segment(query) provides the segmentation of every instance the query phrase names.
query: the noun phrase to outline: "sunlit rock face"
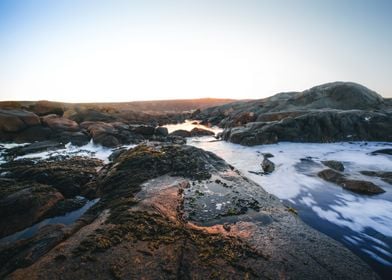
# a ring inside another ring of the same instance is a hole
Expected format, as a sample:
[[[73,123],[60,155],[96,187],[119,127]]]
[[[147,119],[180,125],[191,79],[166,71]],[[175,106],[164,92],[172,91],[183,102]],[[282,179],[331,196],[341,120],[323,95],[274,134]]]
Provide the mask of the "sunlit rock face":
[[[283,206],[277,198],[264,191],[261,186],[246,178],[236,169],[214,154],[191,146],[160,143],[149,143],[140,145],[121,154],[102,169],[94,182],[101,199],[92,211],[97,215],[96,220],[81,229],[30,266],[16,271],[8,276],[12,279],[21,279],[28,276],[32,279],[74,278],[78,277],[104,279],[109,277],[124,278],[140,277],[149,279],[164,278],[202,278],[221,277],[227,279],[242,279],[279,278],[282,274],[289,278],[312,279],[316,276],[325,279],[333,278],[352,279],[377,279],[376,275],[359,259],[339,244],[305,225],[297,216],[295,210]]]

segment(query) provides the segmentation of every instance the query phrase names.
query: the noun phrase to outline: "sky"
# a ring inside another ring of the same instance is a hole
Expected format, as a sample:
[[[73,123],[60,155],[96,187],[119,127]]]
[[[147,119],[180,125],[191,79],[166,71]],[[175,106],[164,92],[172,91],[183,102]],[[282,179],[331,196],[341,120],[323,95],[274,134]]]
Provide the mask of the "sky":
[[[362,84],[386,97],[392,97],[392,0],[257,0],[143,0],[138,1],[126,0],[0,0],[0,100],[51,100],[69,102],[104,102],[211,97],[220,98],[262,98],[283,91],[301,91],[319,84],[335,81],[350,81]]]

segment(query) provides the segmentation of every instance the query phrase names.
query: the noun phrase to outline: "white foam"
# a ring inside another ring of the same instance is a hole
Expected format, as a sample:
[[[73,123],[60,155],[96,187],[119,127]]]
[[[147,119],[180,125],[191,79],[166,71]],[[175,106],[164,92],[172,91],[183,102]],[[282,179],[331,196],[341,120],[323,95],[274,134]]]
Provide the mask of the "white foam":
[[[69,143],[65,145],[65,148],[51,151],[47,151],[36,153],[29,154],[21,156],[15,158],[16,160],[21,159],[33,159],[37,158],[43,160],[53,156],[67,155],[74,156],[83,156],[96,158],[101,160],[105,163],[109,163],[109,157],[115,149],[109,148],[104,147],[96,144],[91,140],[89,143],[83,146],[76,146]],[[129,145],[122,146],[127,149],[135,147],[136,145],[133,144]]]
[[[222,131],[222,129],[218,127],[214,126],[213,127],[209,127],[202,125],[201,125],[196,121],[191,120],[187,120],[183,123],[179,124],[170,124],[163,126],[166,127],[168,130],[170,134],[172,132],[180,129],[190,131],[194,128],[199,128],[211,131],[215,133],[216,134]],[[192,124],[196,122],[198,124]]]
[[[384,148],[391,144],[370,142],[366,146],[363,142],[322,144],[312,143],[281,143],[270,145],[247,147],[221,141],[221,142],[198,141],[191,139],[189,144],[214,152],[239,170],[248,177],[261,185],[265,190],[281,199],[304,205],[322,219],[326,220],[339,226],[345,227],[360,233],[370,228],[386,236],[392,237],[392,205],[391,198],[392,186],[379,180],[361,175],[359,170],[392,171],[392,160],[390,156],[379,155],[375,156],[369,153],[375,150]],[[347,191],[336,185],[326,182],[315,175],[320,170],[327,168],[320,163],[324,160],[335,160],[342,161],[346,167],[347,173],[354,177],[359,177],[379,183],[386,190],[385,194],[374,196],[363,196]],[[262,157],[261,153],[271,153],[275,156],[271,159],[276,165],[276,169],[272,174],[261,176],[248,171],[260,172]],[[294,165],[301,163],[301,159],[309,156],[318,164],[312,171],[314,175],[310,176],[299,172]]]

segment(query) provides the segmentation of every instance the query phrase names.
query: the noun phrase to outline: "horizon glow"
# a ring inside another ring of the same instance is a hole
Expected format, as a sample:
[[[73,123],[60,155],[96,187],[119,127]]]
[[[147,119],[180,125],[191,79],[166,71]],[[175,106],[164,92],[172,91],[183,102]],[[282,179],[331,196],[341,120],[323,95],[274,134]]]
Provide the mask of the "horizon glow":
[[[182,99],[210,97],[215,98],[254,99],[266,97],[282,91],[301,91],[319,84],[336,81],[350,81],[362,84],[386,97],[392,97],[391,71],[392,61],[392,1],[382,0],[282,1],[231,0],[167,1],[148,0],[144,1],[40,0],[2,0],[0,4],[0,100],[51,100],[67,102],[113,102],[147,100]]]

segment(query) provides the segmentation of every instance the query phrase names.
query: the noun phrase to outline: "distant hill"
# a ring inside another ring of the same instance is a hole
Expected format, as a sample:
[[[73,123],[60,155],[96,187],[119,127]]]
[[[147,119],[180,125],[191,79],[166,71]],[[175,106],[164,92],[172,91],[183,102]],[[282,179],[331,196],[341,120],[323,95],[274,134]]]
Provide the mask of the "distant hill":
[[[71,109],[83,108],[86,109],[106,110],[129,111],[141,112],[151,114],[174,113],[179,113],[192,111],[198,109],[204,109],[209,107],[221,105],[236,101],[232,99],[200,98],[202,99],[190,99],[168,100],[142,101],[107,103],[67,103],[47,101],[4,101],[0,102],[0,108],[19,108],[32,109],[37,108],[41,109],[46,108],[50,111],[50,108],[60,108],[64,111]]]

